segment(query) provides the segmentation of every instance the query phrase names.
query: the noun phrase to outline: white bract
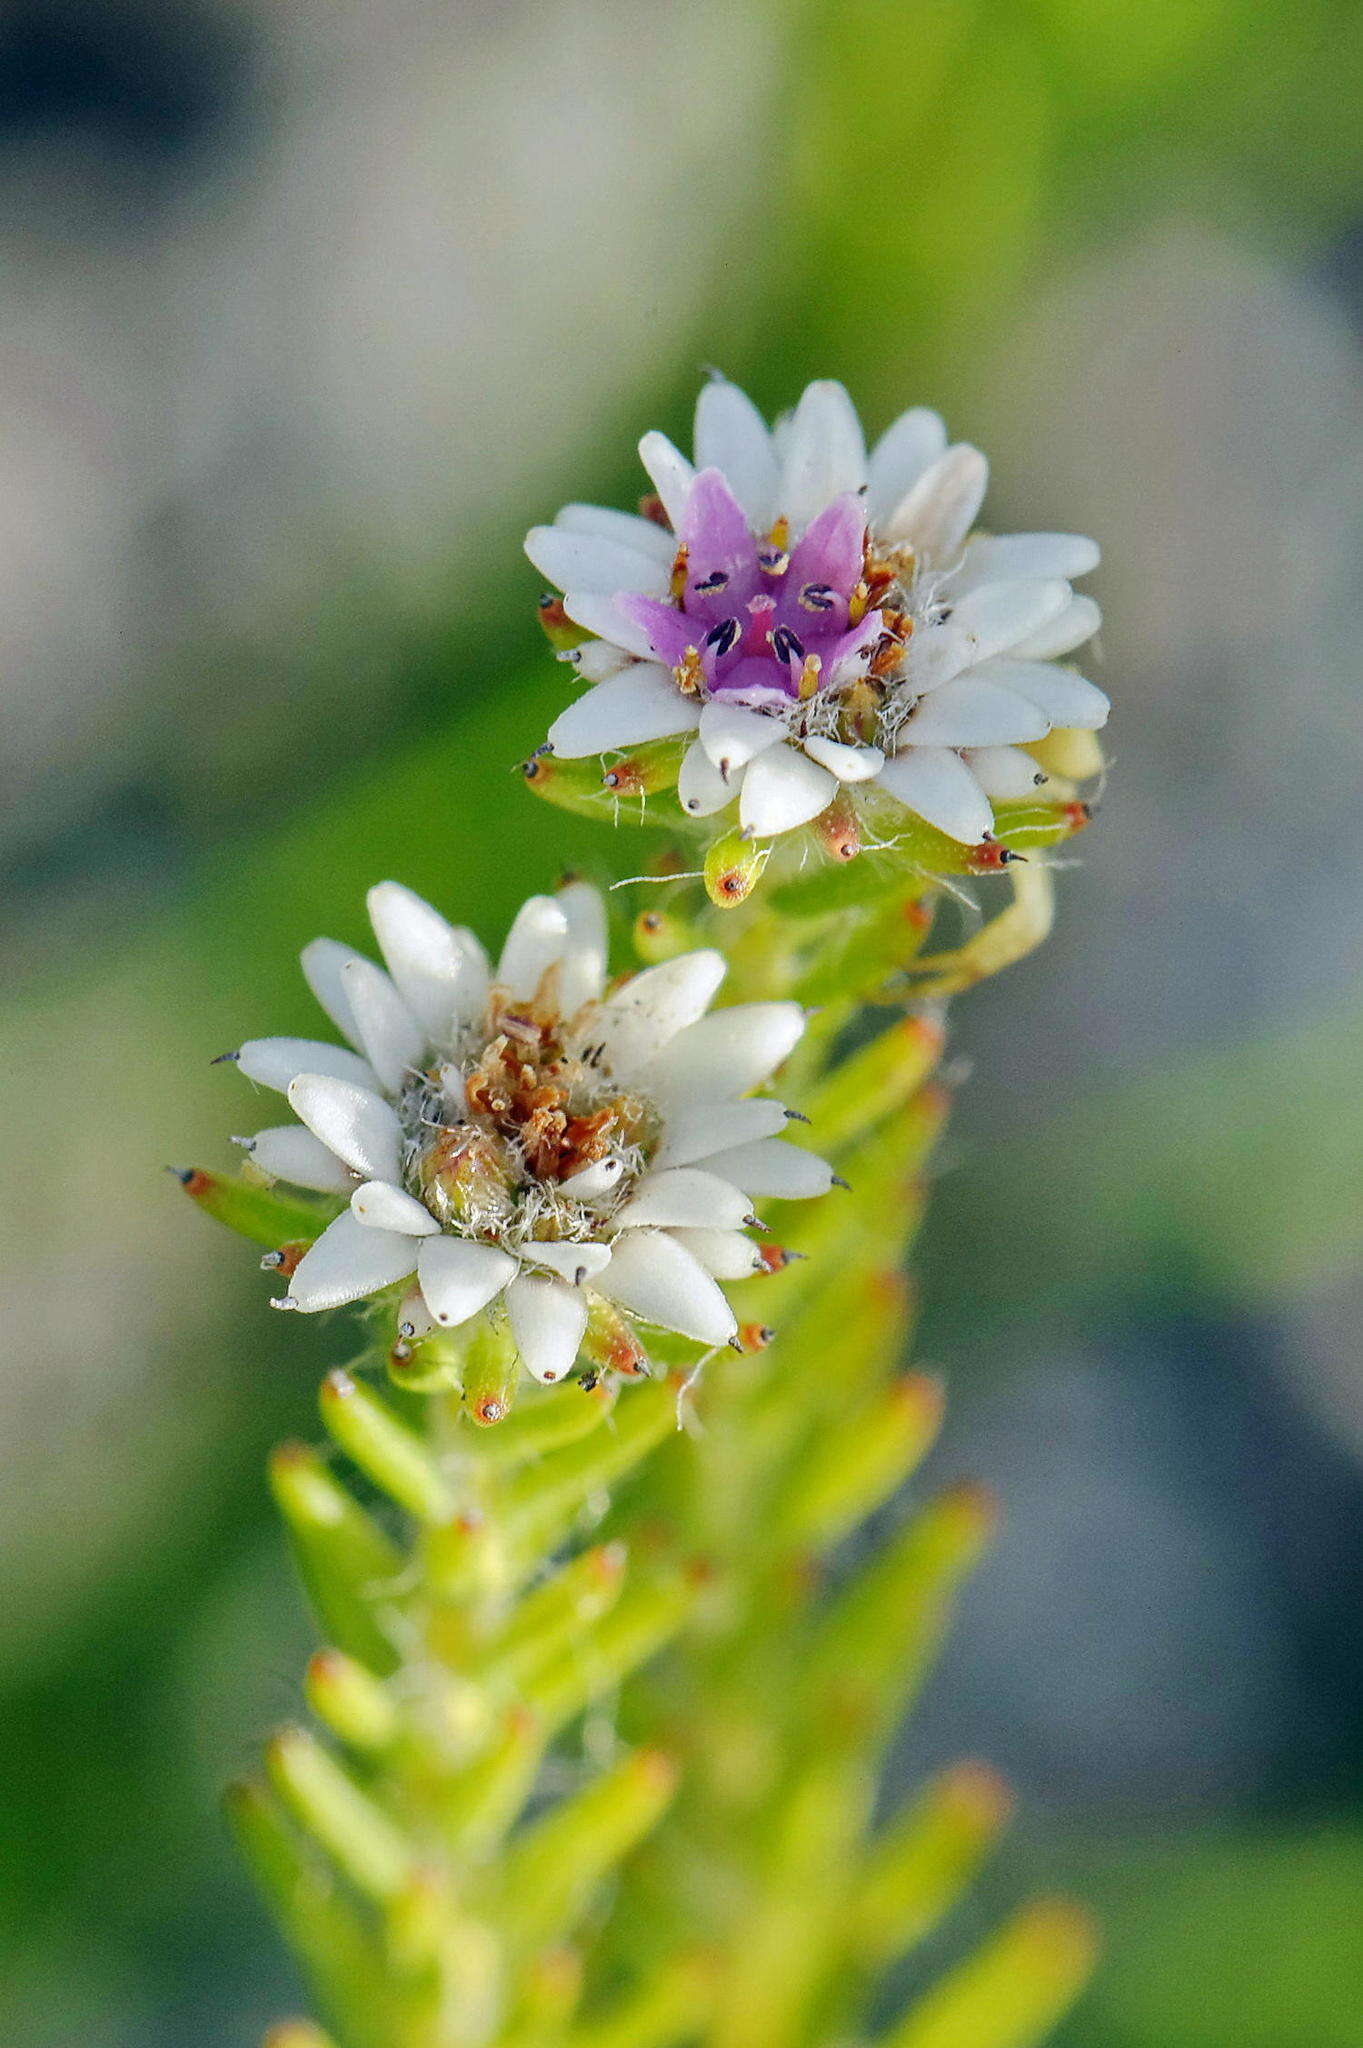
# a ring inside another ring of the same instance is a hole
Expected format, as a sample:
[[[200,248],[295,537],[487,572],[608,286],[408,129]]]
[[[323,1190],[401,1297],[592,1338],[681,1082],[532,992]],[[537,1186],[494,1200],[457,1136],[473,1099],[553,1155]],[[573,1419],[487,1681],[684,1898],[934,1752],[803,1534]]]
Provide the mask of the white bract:
[[[921,407],[902,414],[868,453],[849,394],[836,382],[811,383],[793,412],[770,429],[737,386],[716,378],[699,394],[692,463],[658,432],[644,435],[639,451],[656,493],[641,516],[575,503],[527,536],[528,557],[561,590],[567,617],[595,637],[567,655],[592,685],[549,729],[552,752],[573,759],[694,732],[677,785],[682,808],[701,818],[737,802],[740,827],[759,838],[807,824],[842,792],[879,791],[961,843],[978,844],[994,826],[991,800],[1025,797],[1046,779],[1027,749],[1056,728],[1100,729],[1110,708],[1101,690],[1058,660],[1088,642],[1100,623],[1097,606],[1070,586],[1100,558],[1092,540],[1060,532],[993,536],[973,531],[989,475],[984,455],[966,444],[948,445],[942,419]]]
[[[699,950],[640,971],[606,994],[606,917],[600,893],[580,883],[522,905],[494,970],[478,941],[398,883],[382,882],[367,899],[385,969],[325,938],[305,947],[301,964],[314,993],[352,1049],[287,1037],[250,1041],[234,1056],[245,1076],[284,1095],[300,1122],[266,1129],[244,1142],[261,1173],[349,1200],[304,1254],[275,1306],[309,1313],[337,1307],[408,1281],[397,1315],[402,1338],[458,1327],[500,1300],[526,1368],[543,1383],[563,1379],[572,1368],[592,1312],[625,1314],[710,1346],[734,1338],[737,1319],[719,1282],[765,1270],[751,1196],[805,1197],[825,1191],[833,1176],[824,1161],[781,1140],[788,1113],[772,1099],[752,1095],[800,1039],[805,1015],[792,1001],[739,1005],[706,1015],[726,969],[717,952]]]

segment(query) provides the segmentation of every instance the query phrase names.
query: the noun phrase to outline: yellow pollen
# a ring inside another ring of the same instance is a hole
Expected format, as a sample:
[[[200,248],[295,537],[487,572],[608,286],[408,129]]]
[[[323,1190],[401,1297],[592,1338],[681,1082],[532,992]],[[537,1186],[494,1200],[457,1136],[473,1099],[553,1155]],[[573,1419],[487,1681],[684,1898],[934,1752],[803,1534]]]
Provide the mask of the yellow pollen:
[[[704,678],[700,654],[698,647],[690,646],[684,652],[682,661],[673,671],[678,688],[684,696],[697,696],[702,693]]]

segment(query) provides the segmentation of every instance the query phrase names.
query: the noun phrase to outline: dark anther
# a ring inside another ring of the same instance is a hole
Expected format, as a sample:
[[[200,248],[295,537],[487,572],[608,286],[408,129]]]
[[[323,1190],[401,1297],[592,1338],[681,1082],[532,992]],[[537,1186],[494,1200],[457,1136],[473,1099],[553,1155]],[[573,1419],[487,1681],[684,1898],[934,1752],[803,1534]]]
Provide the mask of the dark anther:
[[[834,592],[829,584],[816,582],[804,585],[799,594],[799,602],[803,608],[812,612],[825,613],[832,609],[834,601]]]
[[[777,576],[784,574],[788,568],[790,559],[788,552],[777,548],[767,547],[758,551],[757,558],[759,568],[768,575]]]
[[[728,573],[718,567],[705,577],[694,582],[693,587],[697,593],[711,593],[721,591],[727,587],[730,580]]]
[[[705,637],[704,645],[712,650],[717,658],[726,655],[737,642],[741,630],[738,618],[730,617],[721,621],[710,630]]]
[[[771,636],[772,649],[777,659],[788,664],[794,661],[804,662],[805,649],[798,637],[789,627],[784,625],[777,628]]]

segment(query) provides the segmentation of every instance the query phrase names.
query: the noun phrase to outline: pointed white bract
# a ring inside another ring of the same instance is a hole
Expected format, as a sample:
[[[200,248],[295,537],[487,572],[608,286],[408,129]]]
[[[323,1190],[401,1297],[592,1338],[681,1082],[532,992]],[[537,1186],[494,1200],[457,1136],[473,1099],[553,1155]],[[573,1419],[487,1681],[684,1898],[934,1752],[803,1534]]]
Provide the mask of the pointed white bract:
[[[391,1293],[400,1341],[415,1344],[488,1313],[504,1319],[529,1374],[546,1385],[568,1377],[586,1340],[593,1300],[706,1346],[728,1341],[737,1325],[720,1283],[767,1269],[755,1239],[754,1193],[821,1194],[832,1177],[824,1162],[784,1142],[788,1111],[755,1092],[790,1053],[804,1029],[804,1011],[787,1001],[709,1010],[726,972],[723,956],[708,948],[677,956],[607,987],[607,921],[601,893],[579,881],[522,905],[493,971],[479,943],[401,885],[385,881],[367,899],[385,967],[329,940],[315,941],[302,955],[314,993],[357,1050],[308,1039],[253,1039],[234,1058],[248,1078],[283,1091],[300,1121],[245,1138],[252,1171],[346,1203],[299,1260],[277,1305],[308,1314]],[[713,429],[751,434],[746,414],[719,406]]]
[[[1108,701],[1092,683],[1055,664],[1094,635],[1099,610],[1070,584],[1097,566],[1098,546],[1082,535],[1045,532],[997,536],[975,531],[989,477],[985,456],[967,444],[949,445],[940,416],[920,407],[900,415],[868,452],[854,407],[841,384],[817,381],[772,429],[736,385],[715,377],[697,399],[693,463],[662,434],[647,433],[639,447],[663,521],[574,503],[526,540],[532,562],[563,590],[567,615],[596,637],[567,656],[593,686],[562,712],[548,733],[553,751],[574,759],[698,731],[679,769],[678,804],[698,820],[736,806],[740,830],[760,841],[806,826],[835,800],[876,803],[880,829],[891,835],[899,805],[967,845],[992,833],[993,806],[1037,787],[1007,750],[1036,745],[1054,728],[1102,726]]]

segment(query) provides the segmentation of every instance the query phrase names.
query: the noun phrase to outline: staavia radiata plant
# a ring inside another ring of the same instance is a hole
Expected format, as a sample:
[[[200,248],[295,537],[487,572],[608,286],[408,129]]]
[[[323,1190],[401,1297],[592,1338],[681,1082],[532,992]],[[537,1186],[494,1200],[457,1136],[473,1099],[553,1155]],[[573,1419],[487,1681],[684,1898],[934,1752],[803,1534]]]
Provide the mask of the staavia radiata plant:
[[[1031,1901],[898,2010],[884,1983],[949,1912],[1008,1820],[1009,1793],[986,1766],[965,1760],[882,1814],[882,1763],[995,1518],[987,1495],[963,1485],[904,1502],[941,1421],[941,1387],[901,1365],[913,1314],[903,1274],[950,1096],[941,1069],[948,997],[1036,946],[1052,920],[1050,852],[1088,822],[1107,700],[1064,659],[1095,633],[1097,607],[1070,587],[1098,558],[1081,536],[980,532],[986,463],[923,409],[905,413],[869,452],[842,387],[819,382],[770,430],[738,388],[717,379],[699,397],[694,464],[656,433],[640,445],[653,488],[636,513],[572,504],[526,542],[551,591],[540,612],[576,691],[524,768],[533,791],[610,824],[666,823],[675,843],[628,897],[573,878],[525,903],[497,952],[393,880],[368,894],[380,965],[325,938],[304,947],[302,969],[341,1040],[253,1039],[228,1058],[295,1114],[246,1137],[240,1173],[185,1172],[192,1199],[263,1249],[280,1310],[356,1310],[368,1348],[320,1392],[329,1452],[294,1443],[276,1453],[271,1480],[324,1639],[305,1678],[312,1725],[285,1729],[229,1803],[241,1846],[313,1985],[321,2019],[283,2022],[271,2048],[785,2048],[1021,2048],[1044,2037],[1086,1978],[1093,1941],[1082,1913],[1058,1900]],[[968,877],[1008,897],[961,940]]]

